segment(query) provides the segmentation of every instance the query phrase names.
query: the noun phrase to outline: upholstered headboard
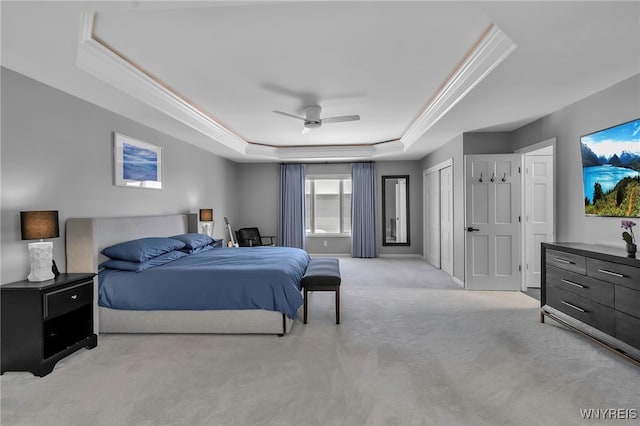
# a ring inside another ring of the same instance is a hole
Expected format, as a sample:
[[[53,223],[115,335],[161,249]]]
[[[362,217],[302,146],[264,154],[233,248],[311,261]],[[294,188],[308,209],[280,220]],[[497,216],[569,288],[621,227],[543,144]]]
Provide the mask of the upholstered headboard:
[[[183,214],[152,216],[97,218],[76,218],[68,219],[66,223],[66,272],[90,272],[97,273],[99,264],[107,259],[100,252],[105,248],[117,243],[145,237],[159,237],[175,235],[190,232],[197,232],[197,214]]]

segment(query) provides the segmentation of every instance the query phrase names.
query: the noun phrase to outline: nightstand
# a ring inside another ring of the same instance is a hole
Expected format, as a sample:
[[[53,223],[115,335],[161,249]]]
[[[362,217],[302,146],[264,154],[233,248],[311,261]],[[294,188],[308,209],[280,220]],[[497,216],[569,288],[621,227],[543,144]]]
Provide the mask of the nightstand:
[[[1,373],[8,371],[29,371],[38,376],[44,376],[50,373],[58,361],[83,347],[90,349],[97,347],[97,335],[93,333],[93,273],[63,273],[53,279],[40,282],[19,281],[0,286],[1,312]]]
[[[213,239],[213,247],[220,248],[220,247],[224,247],[224,239]]]

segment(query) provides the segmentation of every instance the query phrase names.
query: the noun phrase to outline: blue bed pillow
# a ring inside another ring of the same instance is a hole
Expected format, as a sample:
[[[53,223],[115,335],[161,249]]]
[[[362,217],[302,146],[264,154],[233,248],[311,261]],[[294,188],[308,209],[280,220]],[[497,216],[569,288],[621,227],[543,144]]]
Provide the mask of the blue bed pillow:
[[[213,243],[213,239],[207,235],[195,233],[187,233],[185,234],[177,235],[170,237],[183,242],[185,245],[184,249],[189,250],[197,249],[211,244]]]
[[[196,253],[209,250],[214,248],[214,246],[213,244],[209,244],[204,246],[192,249],[184,248],[180,250],[185,253],[190,254]]]
[[[181,251],[172,251],[142,262],[135,262],[124,260],[114,259],[103,262],[99,267],[110,269],[139,272],[150,268],[163,265],[179,258],[187,256],[187,254]]]
[[[129,241],[117,244],[104,249],[102,252],[105,256],[115,259],[124,260],[134,262],[143,262],[171,251],[178,250],[185,247],[185,243],[177,239],[160,237],[149,237]]]

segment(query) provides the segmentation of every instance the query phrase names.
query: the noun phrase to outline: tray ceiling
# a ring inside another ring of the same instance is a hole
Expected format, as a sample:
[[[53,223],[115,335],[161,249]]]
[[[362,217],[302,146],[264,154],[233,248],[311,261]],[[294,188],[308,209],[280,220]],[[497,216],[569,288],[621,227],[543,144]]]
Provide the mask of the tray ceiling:
[[[464,131],[511,130],[640,72],[640,5],[636,2],[419,2],[111,2],[9,2],[2,2],[3,65],[202,147],[238,161],[391,158],[420,158]],[[303,122],[273,113],[274,109],[301,116],[305,106],[322,106],[322,117],[359,114],[360,121],[326,124],[306,134],[301,134]]]

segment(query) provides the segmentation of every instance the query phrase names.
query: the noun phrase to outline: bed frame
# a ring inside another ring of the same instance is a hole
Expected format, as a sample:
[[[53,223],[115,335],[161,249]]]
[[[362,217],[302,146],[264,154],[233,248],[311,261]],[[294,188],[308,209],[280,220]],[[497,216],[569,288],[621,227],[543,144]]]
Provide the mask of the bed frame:
[[[193,310],[153,311],[129,311],[98,307],[94,317],[95,331],[101,333],[213,333],[236,334],[274,334],[283,335],[289,332],[294,321],[279,312],[258,309],[252,310],[198,311]],[[197,214],[177,214],[173,215],[102,218],[78,218],[68,219],[66,223],[66,272],[92,272],[97,274],[99,264],[107,259],[101,252],[105,248],[117,243],[145,237],[162,237],[197,231]],[[94,280],[94,306],[98,306],[97,276]]]

